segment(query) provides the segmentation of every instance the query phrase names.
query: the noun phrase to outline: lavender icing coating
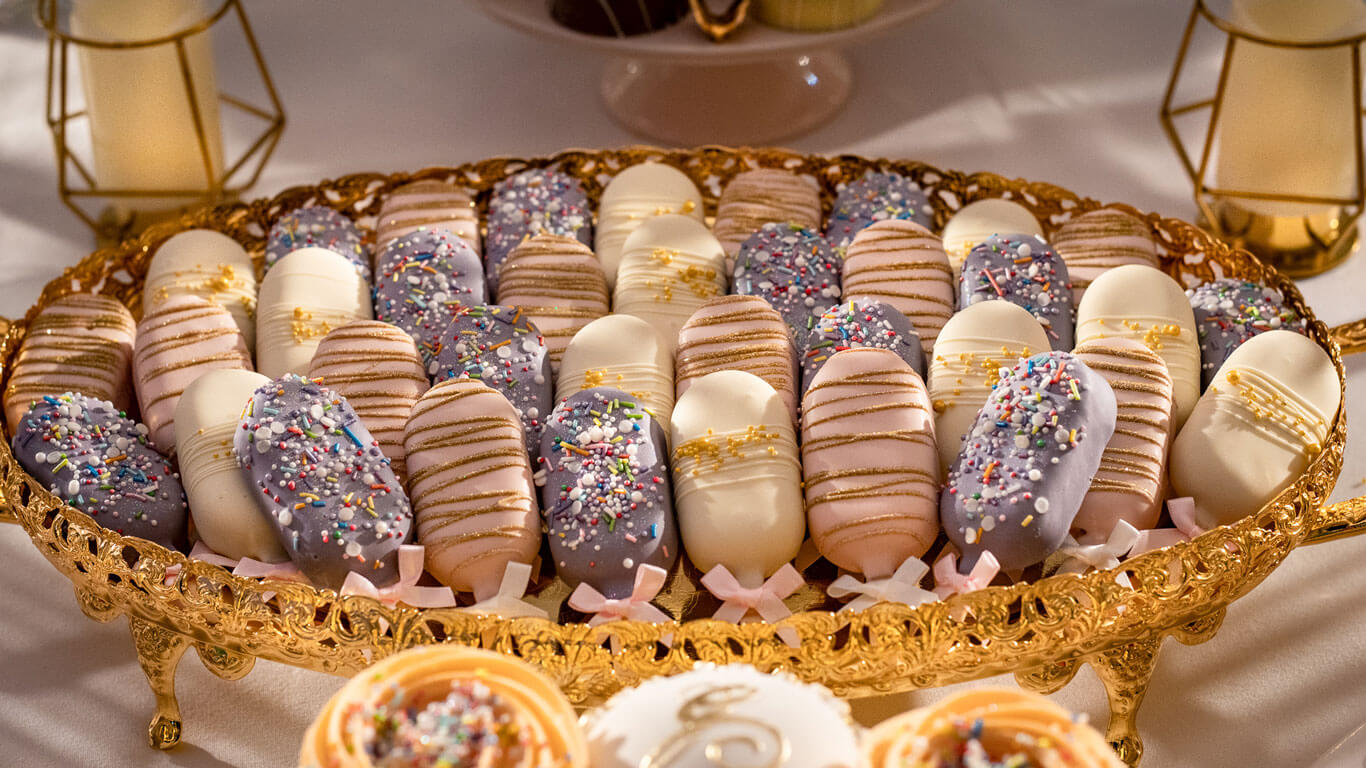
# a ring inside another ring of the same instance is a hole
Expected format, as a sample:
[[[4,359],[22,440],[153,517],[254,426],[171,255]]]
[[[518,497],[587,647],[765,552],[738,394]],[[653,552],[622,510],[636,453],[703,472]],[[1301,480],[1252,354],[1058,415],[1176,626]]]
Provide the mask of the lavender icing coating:
[[[1005,570],[1017,570],[1042,561],[1062,545],[1100,463],[1104,449],[1115,429],[1117,406],[1113,391],[1107,381],[1068,352],[1049,352],[1021,360],[1013,368],[1004,368],[951,467],[940,500],[941,522],[948,537],[964,555],[960,567],[965,573],[984,551],[990,551]]]
[[[1074,346],[1075,319],[1072,302],[1072,289],[1065,262],[1045,240],[1033,235],[1012,234],[1008,235],[993,235],[972,249],[964,260],[959,277],[959,308],[987,300],[1004,299],[1024,308],[1040,320],[1053,350],[1070,351]]]
[[[482,265],[478,256],[468,244],[447,229],[425,228],[391,241],[378,257],[374,307],[375,318],[398,326],[413,337],[430,376],[437,349],[437,339],[462,306],[483,305],[487,297]]]
[[[452,378],[475,378],[504,395],[514,407],[522,421],[528,456],[534,464],[539,453],[544,418],[553,409],[553,382],[548,351],[540,332],[524,312],[514,307],[489,305],[462,307],[439,338],[434,366],[434,382],[439,382]]]
[[[759,296],[769,302],[781,315],[801,353],[807,332],[814,326],[814,319],[839,298],[842,262],[833,252],[823,236],[816,231],[787,223],[769,223],[764,225],[741,245],[735,258],[731,294]]]
[[[923,379],[926,375],[924,354],[919,337],[909,319],[895,307],[867,297],[855,297],[829,308],[826,312],[816,319],[814,327],[808,332],[801,361],[803,393],[807,389],[825,363],[837,353],[846,349],[867,347],[887,349],[897,354]]]
[[[578,392],[561,401],[551,414],[541,439],[541,463],[546,471],[546,481],[540,492],[552,555],[559,575],[572,587],[584,581],[609,598],[620,599],[631,594],[636,570],[641,563],[671,569],[679,553],[664,435],[661,426],[625,391],[600,386]]]
[[[179,476],[169,459],[156,452],[148,440],[148,427],[129,419],[111,403],[73,392],[38,398],[13,429],[12,449],[16,458],[28,473],[68,504],[91,516],[98,524],[124,535],[140,537],[170,548],[185,549],[188,507]]]
[[[302,377],[289,374],[259,387],[253,394],[234,437],[233,450],[239,464],[257,492],[253,497],[295,565],[318,586],[339,590],[349,571],[355,571],[381,588],[397,580],[397,548],[409,539],[414,517],[409,500],[379,446],[345,399],[331,390]]]
[[[531,169],[517,174],[496,184],[489,204],[485,244],[486,276],[489,293],[497,292],[499,269],[513,249],[527,239],[540,234],[562,235],[576,238],[591,249],[593,245],[593,223],[590,205],[584,190],[577,180],[563,173],[548,169]]]
[[[1305,319],[1284,303],[1284,297],[1279,290],[1259,283],[1229,278],[1221,278],[1186,290],[1193,310],[1201,353],[1201,388],[1206,388],[1229,355],[1246,341],[1261,333],[1272,330],[1289,330],[1304,334],[1306,330]]]
[[[277,262],[293,251],[307,247],[321,247],[342,255],[354,264],[367,283],[371,280],[370,254],[361,232],[349,218],[327,206],[306,206],[285,214],[270,228],[265,249],[265,269],[269,270]]]
[[[902,175],[869,170],[863,177],[840,187],[826,230],[826,238],[836,253],[843,254],[859,231],[878,221],[889,219],[908,219],[929,229],[932,225],[933,210],[919,185]]]

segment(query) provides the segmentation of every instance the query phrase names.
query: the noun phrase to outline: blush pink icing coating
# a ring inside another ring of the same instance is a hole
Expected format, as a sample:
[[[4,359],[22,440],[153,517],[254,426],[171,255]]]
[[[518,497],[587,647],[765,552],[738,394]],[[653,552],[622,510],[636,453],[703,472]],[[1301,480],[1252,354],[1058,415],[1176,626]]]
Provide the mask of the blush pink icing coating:
[[[761,297],[731,295],[713,298],[692,314],[680,332],[675,358],[676,397],[681,398],[696,378],[721,370],[739,370],[758,376],[775,389],[787,407],[795,425],[797,418],[795,348],[781,316]]]
[[[1101,273],[1120,265],[1138,264],[1159,268],[1157,243],[1149,227],[1144,222],[1125,212],[1112,209],[1100,209],[1074,218],[1064,223],[1055,234],[1052,243],[1055,249],[1066,263],[1074,295],[1074,303],[1079,303],[1086,289]]]
[[[377,256],[394,240],[422,229],[443,229],[453,233],[467,244],[477,254],[482,253],[478,216],[472,199],[467,191],[446,182],[434,180],[423,180],[409,183],[392,191],[384,202],[376,223],[376,241],[374,252]]]
[[[1102,454],[1101,462],[1072,526],[1073,535],[1084,545],[1104,542],[1120,519],[1140,530],[1154,528],[1160,516],[1165,466],[1170,434],[1173,384],[1164,361],[1140,341],[1121,338],[1103,338],[1085,342],[1073,352],[1079,360],[1109,383],[1116,399],[1117,415],[1115,431]]]
[[[139,405],[143,420],[149,429],[152,444],[168,455],[176,448],[174,422],[175,408],[186,387],[207,371],[222,369],[253,371],[249,349],[231,314],[221,306],[196,296],[185,294],[174,296],[147,312],[138,326],[133,358],[133,369]]]
[[[426,568],[436,579],[458,591],[473,592],[478,601],[495,596],[508,562],[530,563],[537,553],[541,538],[539,512],[520,419],[512,405],[499,393],[474,379],[450,379],[436,384],[415,404],[404,435],[412,500],[416,510],[419,542],[426,547]]]
[[[819,229],[821,222],[821,207],[818,188],[813,178],[778,169],[765,168],[743,172],[737,175],[726,185],[719,199],[713,231],[729,258],[733,258],[743,242],[763,225],[772,222],[791,222],[810,229]]]
[[[553,371],[557,373],[560,359],[573,336],[588,323],[610,312],[610,299],[606,278],[596,257],[590,249],[576,238],[551,234],[539,234],[524,241],[513,249],[501,266],[497,288],[498,304],[523,310],[540,332],[545,342]]]
[[[803,398],[802,459],[809,530],[819,552],[837,566],[875,578],[889,577],[906,558],[923,556],[935,539],[939,526],[938,497],[938,455],[935,441],[933,412],[923,381],[897,354],[885,349],[859,348],[836,353],[820,371]]]
[[[413,406],[429,386],[416,346],[411,336],[396,326],[380,321],[354,321],[330,332],[322,339],[310,363],[309,378],[321,378],[324,385],[345,397],[379,445],[401,483],[407,484],[406,456],[403,443],[405,426]]]
[[[939,332],[955,310],[954,274],[940,239],[923,226],[906,219],[889,219],[872,224],[859,232],[847,249],[842,276],[843,296],[872,298],[895,307],[910,320],[918,335],[925,355],[930,356]]]
[[[10,379],[4,393],[5,418],[13,431],[33,402],[45,396],[73,392],[83,394],[97,400],[109,400],[120,410],[129,411],[134,401],[129,371],[136,329],[132,315],[118,300],[108,296],[92,294],[73,294],[54,301],[34,319],[14,362]]]

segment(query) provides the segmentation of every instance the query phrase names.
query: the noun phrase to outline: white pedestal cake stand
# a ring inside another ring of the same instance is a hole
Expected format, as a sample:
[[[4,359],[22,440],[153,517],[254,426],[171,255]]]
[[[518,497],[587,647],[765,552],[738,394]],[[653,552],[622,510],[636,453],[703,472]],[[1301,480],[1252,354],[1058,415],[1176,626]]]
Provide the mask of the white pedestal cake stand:
[[[556,23],[549,14],[547,0],[479,0],[484,11],[494,19],[531,34],[603,51],[611,56],[601,77],[600,92],[610,114],[628,129],[669,144],[687,146],[702,144],[759,145],[803,134],[829,121],[845,103],[853,82],[853,72],[841,49],[903,24],[940,4],[943,0],[886,0],[881,10],[867,22],[851,28],[821,33],[785,32],[751,20],[724,43],[711,43],[688,17],[663,31],[625,38],[603,37],[580,33]]]

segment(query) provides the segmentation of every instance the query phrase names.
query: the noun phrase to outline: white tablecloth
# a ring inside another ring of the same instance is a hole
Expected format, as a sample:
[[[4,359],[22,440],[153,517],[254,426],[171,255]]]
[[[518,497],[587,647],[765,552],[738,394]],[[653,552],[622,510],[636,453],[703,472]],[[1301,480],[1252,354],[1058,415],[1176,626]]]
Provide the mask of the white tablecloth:
[[[1156,121],[1158,106],[1189,6],[1185,3],[961,0],[851,53],[859,77],[846,112],[818,132],[788,143],[805,151],[919,158],[941,166],[1052,181],[1093,197],[1193,218],[1190,188]],[[467,1],[282,3],[253,0],[246,4],[288,112],[289,128],[254,193],[268,196],[287,186],[354,171],[413,169],[501,154],[530,155],[572,147],[611,147],[640,141],[614,124],[598,105],[599,55],[542,43],[487,21]],[[144,743],[152,702],[122,619],[101,626],[79,614],[69,583],[47,564],[17,526],[0,527],[0,762],[11,765],[279,766],[292,764],[302,730],[341,680],[264,662],[240,683],[218,681],[188,654],[178,677],[185,739],[172,753],[153,753]],[[1366,716],[1366,537],[1296,551],[1263,585],[1231,608],[1219,636],[1201,647],[1167,644],[1139,720],[1150,766],[1307,766]],[[90,250],[90,236],[57,199],[51,141],[42,120],[45,46],[32,24],[0,0],[0,108],[0,315],[18,315],[30,305],[41,286]],[[1357,256],[1333,273],[1302,284],[1321,318],[1334,324],[1366,312],[1352,286],[1366,274],[1366,257]],[[1104,724],[1104,692],[1088,668],[1055,698]],[[1366,441],[1353,438],[1335,500],[1366,492]],[[941,695],[929,692],[858,707],[868,718]],[[1353,360],[1348,367],[1354,391],[1366,386],[1366,364]],[[1366,398],[1356,396],[1348,422],[1364,424]],[[220,67],[228,72],[241,54],[226,54]]]

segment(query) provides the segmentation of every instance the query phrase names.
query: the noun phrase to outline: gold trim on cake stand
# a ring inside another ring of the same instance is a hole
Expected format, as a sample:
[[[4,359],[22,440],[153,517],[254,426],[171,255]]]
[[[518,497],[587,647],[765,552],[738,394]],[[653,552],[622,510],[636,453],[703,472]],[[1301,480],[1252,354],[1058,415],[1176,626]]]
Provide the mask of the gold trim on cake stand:
[[[1305,473],[1265,508],[1195,539],[1132,558],[1114,570],[1054,576],[1006,587],[994,587],[915,607],[883,603],[859,614],[837,613],[823,590],[834,573],[808,569],[811,583],[786,601],[795,614],[779,623],[728,624],[706,618],[715,607],[685,563],[676,569],[660,603],[683,621],[665,626],[623,621],[592,628],[560,605],[565,585],[543,572],[531,596],[558,611],[557,620],[483,618],[455,609],[391,608],[371,599],[295,583],[246,579],[143,540],[120,536],[60,501],[19,468],[5,441],[0,447],[0,492],[40,552],[73,583],[81,611],[101,622],[127,614],[135,647],[157,702],[148,742],[162,749],[177,743],[183,723],[174,694],[174,667],[191,644],[214,675],[238,679],[260,658],[338,675],[353,675],[375,660],[415,645],[449,641],[516,655],[542,668],[576,704],[588,705],[649,677],[680,672],[699,662],[744,662],[824,684],[844,698],[880,695],[1012,673],[1023,687],[1042,692],[1058,690],[1089,662],[1105,685],[1112,710],[1107,735],[1125,760],[1136,765],[1143,751],[1135,720],[1165,636],[1189,645],[1207,640],[1219,629],[1227,605],[1256,586],[1299,544],[1357,532],[1366,514],[1366,500],[1325,504],[1340,473],[1346,436],[1345,410],[1338,409],[1323,448]],[[138,314],[142,281],[152,252],[178,230],[211,227],[240,240],[259,260],[270,224],[299,205],[327,204],[365,223],[373,219],[386,192],[416,179],[440,179],[471,187],[485,207],[492,184],[528,167],[553,167],[576,177],[595,202],[606,180],[620,168],[650,159],[671,163],[689,173],[703,191],[709,215],[724,184],[739,171],[777,166],[817,178],[828,213],[838,184],[875,169],[904,173],[927,189],[937,227],[968,201],[1003,196],[1029,207],[1051,232],[1072,216],[1107,206],[1139,216],[1159,239],[1165,270],[1188,286],[1221,275],[1261,281],[1283,291],[1290,306],[1310,319],[1308,334],[1331,355],[1346,399],[1338,338],[1352,351],[1361,347],[1361,323],[1333,331],[1313,317],[1294,284],[1269,266],[1185,222],[1085,198],[1050,184],[944,170],[911,161],[801,155],[783,150],[706,147],[686,151],[636,147],[609,151],[569,151],[539,159],[500,158],[413,173],[352,175],[286,190],[273,198],[227,204],[152,227],[136,239],[96,252],[46,286],[38,300],[0,339],[0,385],[6,381],[28,325],[42,308],[66,293],[96,291],[118,297]],[[802,639],[794,649],[778,635],[788,628]],[[1117,583],[1121,571],[1132,586]]]

